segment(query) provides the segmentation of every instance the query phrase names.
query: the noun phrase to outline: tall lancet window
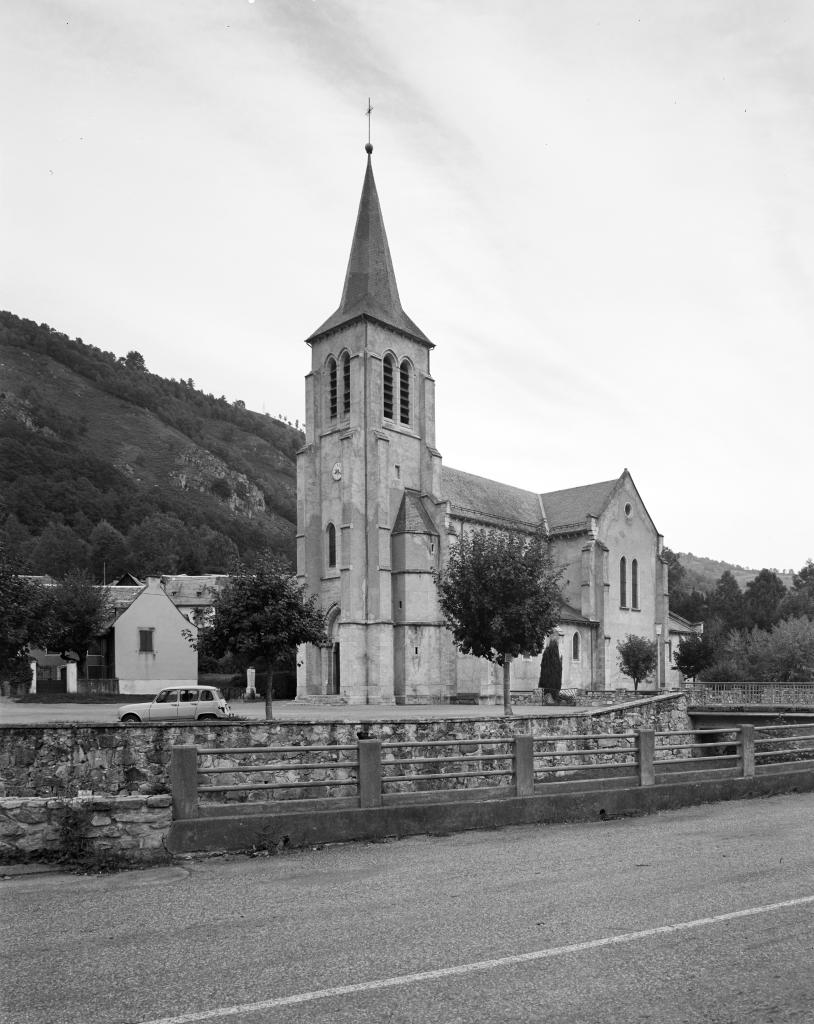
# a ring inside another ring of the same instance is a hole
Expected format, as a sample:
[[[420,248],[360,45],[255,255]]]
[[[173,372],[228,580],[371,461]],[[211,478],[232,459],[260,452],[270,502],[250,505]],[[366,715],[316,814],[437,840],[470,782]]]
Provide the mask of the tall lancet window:
[[[619,572],[620,594],[620,607],[625,608],[627,607],[627,567],[626,558],[623,556],[620,560]]]
[[[400,370],[400,385],[399,392],[400,414],[400,424],[409,425],[410,421],[411,385],[411,368],[409,363],[406,359],[401,363]]]
[[[631,603],[633,609],[639,609],[638,565],[637,559],[633,559],[631,565]]]
[[[350,396],[350,359],[349,355],[346,351],[341,357],[342,379],[342,416],[348,416],[350,412],[351,397]]]
[[[383,364],[383,415],[385,419],[393,420],[394,416],[394,361],[392,356],[388,354],[384,357]]]
[[[337,369],[336,360],[331,356],[327,363],[328,379],[328,395],[329,417],[332,421],[337,418],[338,408]]]
[[[335,568],[337,563],[336,546],[336,530],[333,523],[329,523],[327,527],[327,564],[329,568]]]

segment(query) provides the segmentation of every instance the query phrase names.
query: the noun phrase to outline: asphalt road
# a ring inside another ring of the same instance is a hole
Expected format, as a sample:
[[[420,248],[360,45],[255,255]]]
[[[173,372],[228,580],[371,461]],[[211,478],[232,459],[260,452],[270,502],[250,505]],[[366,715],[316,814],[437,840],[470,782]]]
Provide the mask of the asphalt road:
[[[193,1024],[199,1020],[248,1024],[331,1022],[545,1022],[549,1024],[734,1024],[814,1021],[814,795],[796,795],[691,808],[650,817],[564,826],[527,827],[311,850],[270,858],[216,858],[105,878],[51,876],[0,881],[2,1020],[8,1024]]]

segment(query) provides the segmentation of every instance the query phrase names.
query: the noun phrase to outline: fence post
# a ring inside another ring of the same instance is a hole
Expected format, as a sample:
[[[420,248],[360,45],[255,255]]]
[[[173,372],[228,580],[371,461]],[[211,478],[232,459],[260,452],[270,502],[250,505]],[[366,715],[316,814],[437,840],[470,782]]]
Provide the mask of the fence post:
[[[376,739],[358,739],[358,788],[360,807],[365,808],[380,807],[382,803],[382,782],[381,741]]]
[[[742,725],[740,730],[741,736],[741,744],[740,755],[742,774],[743,777],[754,777],[755,773],[755,727],[752,725]]]
[[[529,797],[534,795],[533,735],[517,734],[514,738],[514,780],[517,797]]]
[[[654,762],[655,758],[655,732],[651,729],[640,729],[637,733],[637,747],[639,767],[639,778],[641,786],[650,786],[655,784],[655,778]]]
[[[197,747],[193,745],[181,745],[177,744],[172,747],[170,771],[172,802],[172,815],[174,820],[198,818],[198,778]]]

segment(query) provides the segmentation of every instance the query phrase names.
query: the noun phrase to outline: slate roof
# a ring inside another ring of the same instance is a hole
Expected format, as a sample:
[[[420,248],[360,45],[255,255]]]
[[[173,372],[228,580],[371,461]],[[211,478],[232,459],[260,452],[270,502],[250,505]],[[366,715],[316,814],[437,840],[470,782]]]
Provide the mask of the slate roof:
[[[367,317],[391,327],[429,346],[434,347],[417,325],[407,316],[401,305],[372,168],[371,160],[369,155],[341,301],[338,309],[308,338],[308,342],[345,324],[363,317]]]
[[[584,526],[587,515],[598,516],[602,513],[613,490],[618,482],[618,478],[613,480],[544,493],[540,495],[550,532],[555,533],[567,527]]]
[[[409,533],[437,536],[437,531],[420,498],[418,492],[410,490],[405,490],[401,505],[392,531],[393,535]]]
[[[442,498],[450,503],[452,514],[467,518],[476,518],[496,523],[518,524],[533,528],[541,526],[543,521],[538,494],[443,466],[442,471]]]
[[[591,625],[591,620],[585,617],[579,610],[563,601],[560,606],[560,622],[567,622],[587,625]]]
[[[214,598],[230,577],[224,574],[206,574],[192,576],[184,575],[162,576],[161,579],[166,593],[175,605],[194,606],[207,606],[212,604]]]

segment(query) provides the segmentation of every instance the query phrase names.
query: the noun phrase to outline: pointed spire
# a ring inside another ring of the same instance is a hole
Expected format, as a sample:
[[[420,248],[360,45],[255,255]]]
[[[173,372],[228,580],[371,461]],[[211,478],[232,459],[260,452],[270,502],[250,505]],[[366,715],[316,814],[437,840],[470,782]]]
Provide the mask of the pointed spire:
[[[341,301],[337,311],[307,339],[310,343],[321,335],[359,318],[366,317],[384,324],[428,345],[433,345],[402,309],[372,169],[371,155],[373,147],[369,142],[365,147],[367,154],[367,166]]]

